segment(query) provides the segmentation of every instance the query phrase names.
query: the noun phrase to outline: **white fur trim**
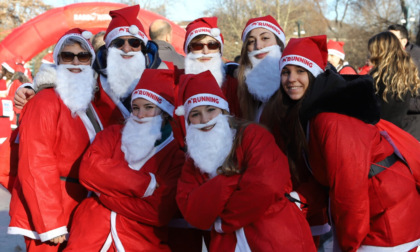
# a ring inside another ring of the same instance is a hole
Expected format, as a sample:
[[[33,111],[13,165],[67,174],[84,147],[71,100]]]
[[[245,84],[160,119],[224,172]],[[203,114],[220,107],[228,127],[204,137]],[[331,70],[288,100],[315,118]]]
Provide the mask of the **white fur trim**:
[[[346,59],[345,58],[345,54],[337,50],[333,49],[328,49],[328,54],[337,56],[342,60]]]
[[[132,94],[131,101],[138,98],[142,98],[147,100],[153,103],[167,113],[172,117],[173,117],[174,107],[172,104],[163,97],[156,93],[150,90],[144,89],[136,89],[138,90],[134,90]]]
[[[139,32],[139,28],[135,25],[131,25],[129,28],[129,32],[134,35],[135,35]]]
[[[71,34],[67,34],[60,38],[60,39],[55,46],[53,52],[53,58],[55,62],[55,64],[58,64],[58,59],[59,51],[61,48],[65,40],[70,37],[78,37],[83,39],[86,47],[87,47],[89,51],[92,56],[90,65],[92,66],[95,60],[96,55],[93,47],[89,41],[85,38],[84,37],[82,32],[82,34],[78,33],[69,33]]]
[[[42,64],[38,72],[34,78],[34,88],[36,91],[38,87],[42,85],[47,84],[55,83],[56,81],[56,69],[55,65],[47,64]]]
[[[3,61],[2,66],[6,68],[6,70],[12,73],[16,72],[15,71],[10,65],[5,62],[4,63]]]
[[[282,57],[280,61],[280,74],[284,66],[291,64],[292,65],[296,65],[304,68],[310,72],[316,77],[321,73],[325,71],[324,70],[311,60],[305,57],[298,55],[289,55]]]
[[[143,196],[143,198],[153,195],[154,190],[155,191],[157,184],[157,182],[154,174],[149,172],[149,174],[151,177],[151,179],[149,184]]]
[[[251,250],[247,241],[247,239],[243,228],[241,228],[235,231],[235,232],[237,240],[237,243],[235,248],[235,252],[251,252]]]
[[[184,105],[185,109],[185,113],[184,116],[188,116],[189,112],[194,108],[198,106],[209,105],[214,106],[227,111],[228,113],[229,111],[229,106],[226,100],[214,94],[202,93],[203,94],[198,94],[191,97],[185,101]]]
[[[63,235],[68,234],[67,227],[65,226],[63,226],[56,229],[52,230],[51,230],[47,232],[39,234],[40,240],[43,242],[48,241],[58,236],[59,236]]]
[[[217,218],[214,224],[214,228],[216,232],[220,233],[224,233],[222,227],[222,221],[220,217],[217,217]]]
[[[175,114],[178,116],[185,116],[185,109],[183,105],[180,106],[179,105],[175,111]]]
[[[36,240],[40,240],[39,234],[36,232],[31,230],[25,229],[18,227],[8,227],[7,234],[14,235],[22,235],[30,238]]]
[[[360,252],[393,252],[408,251],[416,247],[420,246],[420,239],[417,239],[417,240],[407,243],[398,245],[393,247],[385,247],[366,245],[361,245],[357,251]]]
[[[113,40],[119,37],[124,36],[133,36],[142,40],[146,46],[148,39],[145,33],[144,33],[140,30],[139,29],[137,33],[134,34],[130,32],[133,30],[130,31],[130,27],[126,26],[121,26],[123,27],[117,27],[108,33],[105,39],[105,44],[107,48],[108,48]]]
[[[243,32],[242,41],[245,42],[246,37],[249,32],[256,28],[264,28],[274,33],[282,42],[284,46],[286,45],[285,40],[285,35],[280,28],[273,24],[273,23],[265,21],[255,21],[247,26]]]
[[[110,217],[111,223],[111,232],[114,243],[116,248],[118,252],[125,252],[125,250],[123,245],[118,235],[118,232],[116,226],[116,219],[117,213],[113,211],[111,211],[111,219]]]
[[[100,251],[101,252],[107,252],[111,246],[112,244],[112,236],[111,232],[110,232],[103,246]]]
[[[84,37],[86,39],[91,39],[93,34],[89,31],[83,31],[82,33],[82,37]]]
[[[216,37],[220,36],[221,32],[219,28],[212,28],[210,33],[212,33],[210,34],[214,37]]]
[[[321,235],[327,233],[331,230],[331,226],[327,223],[326,223],[323,225],[310,226],[311,231],[312,235],[312,236],[316,236]]]
[[[291,193],[290,191],[290,196],[295,199],[297,200],[299,200],[295,202],[295,203],[299,209],[300,210],[302,211],[301,204],[300,202],[297,202],[300,201],[300,197],[298,193],[296,191],[292,191]]]

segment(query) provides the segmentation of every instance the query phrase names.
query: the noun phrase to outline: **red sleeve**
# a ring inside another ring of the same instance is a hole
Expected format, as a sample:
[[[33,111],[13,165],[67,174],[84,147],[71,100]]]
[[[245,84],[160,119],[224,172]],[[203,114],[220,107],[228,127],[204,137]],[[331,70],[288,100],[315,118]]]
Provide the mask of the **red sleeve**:
[[[177,196],[176,197],[179,209],[187,222],[197,228],[205,230],[210,228],[222,211],[225,204],[231,194],[236,187],[239,179],[239,175],[236,175],[228,177],[221,175],[219,175],[209,180],[195,167],[192,159],[188,159],[183,168],[181,176],[178,182]]]
[[[55,156],[54,146],[57,129],[57,122],[60,111],[60,104],[54,92],[50,90],[45,90],[36,96],[25,106],[26,112],[25,117],[19,129],[20,136],[18,177],[21,183],[24,196],[28,205],[31,218],[37,232],[42,233],[67,225],[62,202],[62,195],[59,169],[57,166],[57,160]]]
[[[122,152],[119,150],[115,150],[115,148],[120,148],[119,140],[121,135],[120,130],[122,126],[112,125],[96,135],[95,139],[85,154],[81,163],[79,174],[80,182],[89,190],[115,197],[121,196],[138,197],[142,197],[147,189],[151,179],[150,175],[144,172],[132,170],[128,165],[123,156],[114,157],[116,152]]]
[[[277,146],[273,137],[268,131],[256,125],[251,125],[246,128],[242,142],[242,150],[243,154],[238,154],[238,161],[242,155],[244,159],[241,167],[247,167],[241,178],[237,189],[233,192],[220,216],[222,221],[222,228],[223,232],[232,232],[253,222],[260,218],[270,206],[284,196],[286,186],[290,183],[290,174],[287,159]]]
[[[165,165],[160,165],[158,172],[155,174],[157,182],[159,186],[153,193],[151,196],[139,198],[140,197],[112,197],[102,194],[100,195],[99,199],[105,206],[126,217],[149,225],[158,226],[167,225],[177,210],[175,198],[177,182],[185,159],[183,151],[177,150],[171,153],[173,153],[172,157],[167,155]],[[172,148],[176,145],[172,145],[168,148]]]
[[[340,246],[343,251],[356,251],[369,232],[369,206],[368,183],[368,174],[371,161],[371,146],[372,138],[366,124],[356,119],[341,115],[330,113],[322,113],[315,118],[311,123],[310,142],[314,144],[311,148],[316,148],[320,150],[324,164],[316,164],[322,169],[326,169],[326,173],[330,189],[329,193],[331,206],[331,213],[336,229],[337,236]]]

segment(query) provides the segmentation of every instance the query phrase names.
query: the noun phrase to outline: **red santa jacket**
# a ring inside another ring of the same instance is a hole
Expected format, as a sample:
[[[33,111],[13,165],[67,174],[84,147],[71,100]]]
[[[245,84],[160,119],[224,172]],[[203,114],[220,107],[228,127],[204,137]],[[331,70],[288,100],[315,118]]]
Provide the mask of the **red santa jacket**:
[[[240,251],[315,251],[309,227],[302,214],[295,204],[286,199],[285,195],[290,187],[290,176],[287,159],[277,146],[274,139],[268,131],[252,123],[244,130],[242,142],[236,151],[238,166],[246,170],[240,175],[229,176],[219,175],[211,179],[206,174],[202,174],[191,159],[187,160],[178,183],[177,198],[178,205],[186,220],[192,225],[201,229],[208,229],[212,227],[212,237],[209,251],[235,251],[240,248],[245,249]]]
[[[16,171],[16,167],[12,167],[13,165],[13,157],[11,160],[11,147],[13,144],[11,141],[12,129],[15,129],[17,126],[17,117],[20,113],[20,109],[14,107],[13,97],[17,88],[22,84],[18,79],[12,82],[1,79],[0,82],[0,184],[7,188],[11,192]]]
[[[127,108],[125,108],[121,101],[114,100],[109,94],[111,93],[107,79],[102,75],[98,75],[97,82],[98,88],[95,94],[93,102],[94,107],[104,128],[110,125],[117,124],[123,124],[124,120],[128,117],[130,113]]]
[[[80,180],[88,189],[97,193],[99,197],[85,199],[77,209],[74,218],[68,244],[66,251],[78,251],[82,248],[87,251],[97,251],[108,248],[129,251],[168,251],[166,225],[173,216],[177,208],[175,198],[176,186],[185,158],[183,153],[171,134],[160,144],[154,148],[153,154],[146,158],[139,171],[131,169],[125,160],[124,154],[121,150],[121,132],[123,125],[113,125],[99,133],[84,156],[80,170]],[[152,184],[153,176],[156,180],[159,186],[155,191]]]
[[[419,213],[420,205],[420,195],[417,190],[413,175],[405,163],[400,159],[383,171],[370,178],[369,173],[371,165],[385,159],[394,153],[394,149],[376,127],[349,116],[333,113],[321,113],[310,121],[309,158],[313,174],[318,181],[329,188],[331,216],[334,224],[338,241],[342,251],[354,251],[358,250],[381,251],[392,248],[396,251],[407,251],[420,245],[420,217]]]
[[[20,136],[18,177],[13,187],[9,213],[11,217],[8,234],[20,234],[30,238],[45,241],[68,232],[70,219],[74,209],[87,195],[86,189],[78,183],[78,177],[79,165],[82,155],[90,143],[90,138],[83,122],[78,116],[72,116],[70,111],[58,96],[53,89],[44,89],[25,106],[23,113],[24,115],[19,130]]]

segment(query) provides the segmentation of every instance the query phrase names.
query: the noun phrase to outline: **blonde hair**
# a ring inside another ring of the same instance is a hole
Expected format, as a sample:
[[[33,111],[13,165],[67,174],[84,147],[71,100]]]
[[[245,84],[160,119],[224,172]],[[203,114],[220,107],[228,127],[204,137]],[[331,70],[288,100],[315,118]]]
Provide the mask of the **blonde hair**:
[[[252,68],[252,64],[248,56],[248,52],[247,47],[249,42],[249,38],[251,33],[250,31],[247,35],[245,40],[242,46],[239,63],[238,74],[238,88],[237,92],[239,103],[241,109],[242,117],[247,120],[254,121],[260,101],[256,100],[253,96],[248,90],[247,86],[245,82],[245,70],[248,68]],[[277,43],[281,47],[281,51],[284,51],[284,46],[280,39],[273,33],[276,39]]]
[[[410,56],[402,47],[400,42],[394,34],[390,32],[382,32],[369,39],[368,44],[368,48],[370,55],[370,60],[374,66],[370,73],[373,77],[377,95],[380,89],[379,84],[382,82],[385,87],[382,96],[383,100],[387,102],[386,94],[391,94],[399,100],[403,100],[403,96],[408,92],[410,92],[412,96],[416,96],[420,87],[420,81],[417,68]]]

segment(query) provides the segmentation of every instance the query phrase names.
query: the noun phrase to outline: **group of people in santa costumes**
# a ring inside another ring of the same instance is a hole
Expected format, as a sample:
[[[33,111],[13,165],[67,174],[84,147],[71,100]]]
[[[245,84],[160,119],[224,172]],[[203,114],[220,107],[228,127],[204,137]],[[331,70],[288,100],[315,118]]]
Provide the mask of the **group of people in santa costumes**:
[[[323,109],[328,99],[318,101],[331,82],[353,83],[325,69],[327,60],[326,37],[292,39],[287,46],[283,30],[273,17],[267,16],[250,19],[243,30],[241,58],[237,69],[229,69],[222,61],[223,37],[217,26],[217,18],[200,18],[187,25],[184,49],[186,54],[184,72],[172,69],[152,50],[142,25],[137,18],[140,7],[136,5],[110,12],[112,19],[104,37],[105,44],[96,55],[81,29],[71,30],[61,38],[54,50],[56,65],[41,68],[31,89],[19,89],[15,98],[18,106],[26,104],[19,129],[19,160],[18,179],[13,185],[9,233],[25,235],[28,251],[47,251],[87,249],[93,251],[185,251],[185,244],[192,243],[187,251],[201,251],[201,235],[210,230],[209,250],[217,251],[315,251],[318,244],[318,236],[330,231],[330,223],[337,245],[345,252],[360,249],[412,249],[420,242],[419,228],[410,225],[409,219],[416,223],[416,217],[399,210],[401,223],[397,223],[390,217],[377,220],[380,214],[395,216],[393,211],[384,211],[391,206],[417,208],[419,162],[414,156],[415,143],[404,135],[404,141],[394,144],[402,154],[384,171],[372,177],[363,177],[370,165],[392,156],[392,151],[378,129],[396,132],[386,122],[368,126],[369,120],[356,123],[353,128],[345,127],[350,132],[360,128],[373,143],[361,142],[353,132],[340,138],[354,140],[354,156],[364,147],[365,161],[358,163],[354,157],[347,163],[344,151],[325,141],[347,142],[326,137],[326,133],[339,136],[323,120],[321,128],[311,122],[332,111]],[[404,170],[403,178],[415,178],[409,181],[389,182],[398,193],[392,194],[376,185],[397,168]],[[178,210],[188,222],[184,227],[200,235],[182,236],[183,232],[168,232],[168,227],[179,228],[170,221]],[[402,194],[409,194],[409,200],[403,203],[392,201]],[[361,119],[348,112],[343,118],[350,121]],[[351,167],[357,167],[360,173],[353,179]],[[339,109],[338,99],[334,99],[335,105],[326,107]],[[403,225],[409,227],[398,235],[393,229],[400,231]],[[380,155],[370,149],[387,151]],[[322,159],[338,153],[335,159]],[[334,81],[324,80],[328,74]],[[173,113],[175,105],[179,106],[177,113]],[[245,120],[234,119],[229,113]],[[311,88],[316,82],[320,88]],[[357,187],[363,184],[365,191]],[[267,130],[255,123],[261,123]]]

